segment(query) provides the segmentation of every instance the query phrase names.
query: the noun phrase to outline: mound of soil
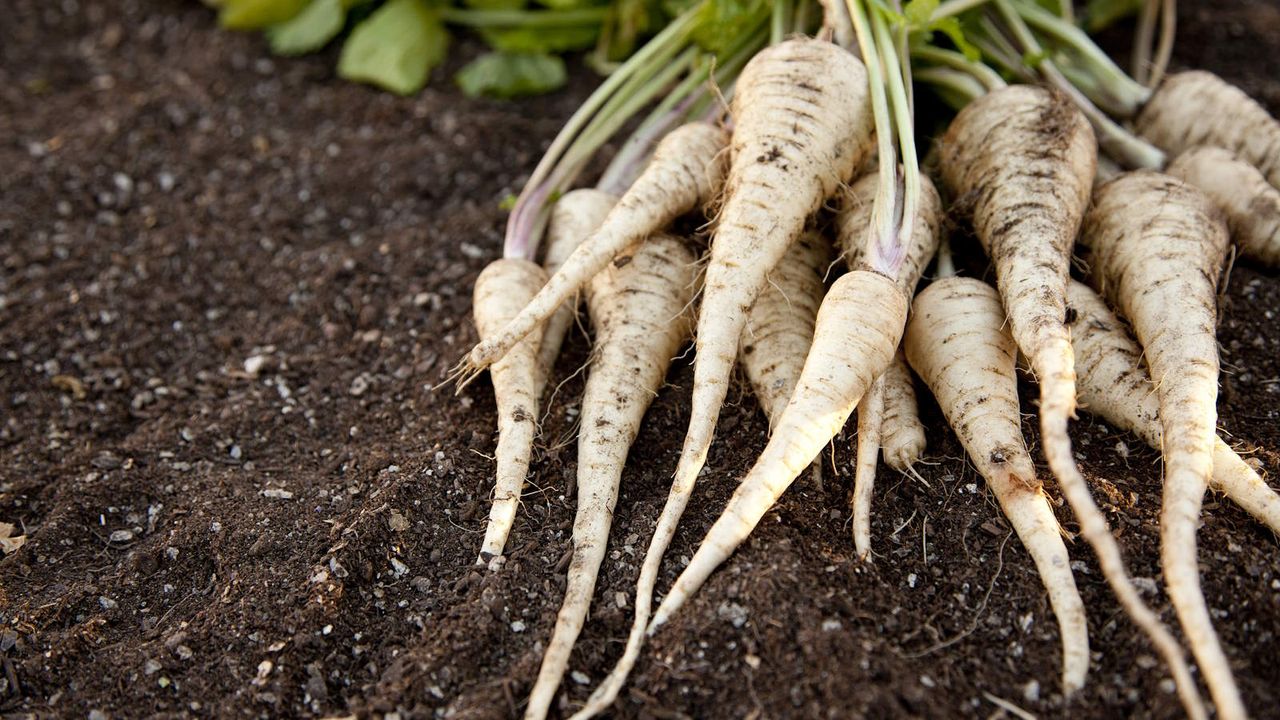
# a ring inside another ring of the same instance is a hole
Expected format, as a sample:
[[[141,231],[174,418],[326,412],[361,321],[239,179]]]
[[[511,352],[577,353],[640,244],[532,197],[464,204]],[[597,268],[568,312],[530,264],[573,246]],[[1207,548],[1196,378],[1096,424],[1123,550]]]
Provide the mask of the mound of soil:
[[[28,542],[0,561],[0,713],[54,717],[516,717],[561,603],[573,510],[574,426],[587,344],[579,332],[556,371],[565,381],[544,421],[545,439],[501,572],[474,568],[492,477],[495,408],[485,380],[458,396],[430,390],[476,337],[469,319],[471,282],[500,246],[503,197],[518,187],[551,137],[595,82],[583,72],[560,94],[518,104],[464,99],[448,82],[449,67],[418,97],[402,99],[336,80],[333,54],[287,61],[270,58],[260,38],[216,31],[213,13],[196,3],[159,0],[12,0],[0,30],[0,521],[15,523]],[[850,437],[835,444],[823,491],[802,480],[676,620],[650,643],[616,712],[619,717],[992,716],[1006,700],[1039,715],[1173,717],[1180,711],[1149,646],[1120,613],[1084,544],[1071,545],[1095,651],[1088,687],[1069,702],[1060,697],[1057,626],[1032,565],[932,405],[925,402],[932,460],[923,483],[884,473],[875,503],[876,564],[856,563],[849,534]],[[628,469],[595,602],[555,712],[578,705],[619,655],[629,620],[632,587],[679,450],[692,371],[684,358],[648,415],[638,446],[647,460]],[[1227,500],[1209,499],[1200,536],[1205,592],[1249,706],[1258,716],[1280,714],[1280,569],[1276,540]],[[1280,469],[1280,282],[1274,273],[1236,266],[1224,298],[1222,428],[1268,472]],[[1173,619],[1157,583],[1158,456],[1131,437],[1085,417],[1076,427],[1077,451],[1149,600]],[[1177,62],[1216,71],[1280,112],[1280,83],[1258,59],[1280,56],[1280,8],[1266,0],[1184,3]],[[666,588],[764,442],[766,425],[749,394],[733,396],[704,476],[659,586]]]

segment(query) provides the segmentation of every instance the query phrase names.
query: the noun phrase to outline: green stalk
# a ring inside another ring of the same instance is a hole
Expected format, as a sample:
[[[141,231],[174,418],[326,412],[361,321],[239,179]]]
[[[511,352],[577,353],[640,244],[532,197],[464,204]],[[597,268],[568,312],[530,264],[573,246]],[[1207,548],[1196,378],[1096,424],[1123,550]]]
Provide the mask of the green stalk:
[[[563,10],[524,10],[474,9],[454,7],[444,7],[440,12],[442,19],[447,23],[471,28],[520,27],[545,28],[595,24],[602,23],[608,15],[608,7],[593,7]]]
[[[895,259],[893,278],[897,276],[897,270],[905,256],[906,244],[911,242],[922,192],[918,159],[914,136],[913,103],[906,90],[910,83],[906,74],[910,69],[909,64],[900,66],[898,51],[884,15],[873,9],[870,18],[878,47],[884,61],[885,75],[901,152],[905,189],[900,218],[898,256],[890,255]]]
[[[771,25],[770,44],[774,45],[782,42],[790,31],[788,24],[788,20],[791,13],[791,5],[790,0],[774,0],[771,10]]]
[[[931,20],[937,20],[962,14],[972,9],[988,3],[991,0],[947,0],[941,3],[932,15]]]
[[[552,195],[557,195],[567,189],[601,146],[641,109],[666,89],[682,74],[688,71],[700,51],[695,47],[687,47],[675,61],[666,56],[655,58],[654,66],[663,68],[660,72],[652,75],[638,75],[613,98],[566,152],[557,167],[548,180]]]
[[[1006,86],[1006,82],[999,74],[983,63],[971,60],[961,53],[925,45],[911,47],[911,54],[914,58],[937,64],[965,74],[978,83],[988,91],[995,90]]]
[[[597,188],[615,195],[621,195],[631,185],[659,138],[677,124],[685,119],[690,108],[700,95],[694,93],[710,77],[710,63],[704,61],[667,95],[664,99],[647,117],[614,157],[597,183]]]
[[[902,257],[901,247],[902,241],[899,235],[899,204],[897,174],[897,150],[894,144],[894,126],[885,89],[886,79],[872,29],[861,0],[846,0],[849,11],[868,76],[879,154],[879,185],[872,210],[871,247],[875,250],[866,254],[872,269],[896,280]]]
[[[1078,52],[1101,82],[1115,98],[1123,104],[1126,110],[1122,117],[1132,117],[1150,97],[1151,90],[1134,81],[1119,68],[1081,29],[1027,0],[1018,0],[1012,5],[1020,17],[1031,27]]]
[[[915,80],[930,84],[952,108],[958,110],[990,91],[983,84],[967,73],[949,68],[937,67],[928,67],[913,71]]]
[[[1038,70],[1050,83],[1068,96],[1086,116],[1094,127],[1100,147],[1120,163],[1130,168],[1162,168],[1167,160],[1163,152],[1126,131],[1104,114],[1062,75],[1052,60],[1045,58],[1039,65]],[[1036,38],[1013,5],[1012,0],[993,0],[1000,13],[1018,41],[1033,56],[1043,56],[1044,52]]]
[[[503,256],[533,259],[540,239],[544,207],[552,192],[545,182],[555,169],[563,154],[587,124],[615,93],[642,68],[650,67],[654,57],[685,47],[706,0],[688,9],[647,43],[614,73],[609,76],[572,116],[550,146],[524,186],[508,219]]]

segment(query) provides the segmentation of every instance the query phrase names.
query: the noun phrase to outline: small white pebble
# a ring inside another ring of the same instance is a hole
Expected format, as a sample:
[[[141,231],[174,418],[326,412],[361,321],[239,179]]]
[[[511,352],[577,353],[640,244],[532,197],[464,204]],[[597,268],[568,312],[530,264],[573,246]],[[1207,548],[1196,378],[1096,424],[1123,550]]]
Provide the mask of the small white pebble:
[[[510,626],[512,631],[516,633],[523,633],[526,629],[526,625],[523,621],[517,620],[512,622],[511,622]]]
[[[744,661],[751,669],[758,669],[761,664],[761,658],[753,654],[748,654],[744,657]]]
[[[570,674],[571,679],[577,684],[582,685],[586,685],[590,684],[590,678],[584,672],[574,670]]]
[[[252,378],[257,378],[267,362],[268,358],[264,355],[253,355],[246,359],[243,364],[244,372]]]
[[[1024,685],[1022,692],[1024,699],[1034,702],[1040,700],[1040,684],[1035,680],[1031,680]]]
[[[116,608],[119,604],[115,600],[105,596],[99,596],[99,605],[105,610],[110,610]]]
[[[927,675],[921,675],[919,679],[921,684],[928,688],[933,688],[937,685],[931,677]]]
[[[910,573],[907,578],[907,580],[909,587],[914,589],[916,586],[918,578],[917,574],[913,573]]]
[[[976,483],[969,483],[965,485],[966,491],[971,494],[976,494],[978,488]]]
[[[1118,440],[1115,446],[1115,451],[1118,456],[1123,459],[1128,459],[1130,455],[1128,445],[1122,440]]]
[[[110,542],[119,543],[129,542],[134,539],[134,534],[131,530],[125,529],[113,531],[110,536]]]
[[[842,629],[842,622],[838,619],[832,618],[822,621],[821,629],[826,632],[834,632]]]
[[[409,572],[408,566],[397,558],[391,558],[390,562],[393,568],[395,577],[400,578]]]

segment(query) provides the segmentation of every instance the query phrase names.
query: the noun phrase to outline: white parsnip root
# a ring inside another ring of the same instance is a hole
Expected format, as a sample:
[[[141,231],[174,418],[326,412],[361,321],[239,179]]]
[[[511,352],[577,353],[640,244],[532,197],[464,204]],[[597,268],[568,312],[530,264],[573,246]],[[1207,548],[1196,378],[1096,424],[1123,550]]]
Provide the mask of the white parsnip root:
[[[853,271],[838,279],[824,299],[818,315],[814,342],[796,389],[760,458],[742,481],[720,518],[712,526],[695,554],[657,610],[647,632],[651,634],[664,624],[729,556],[743,542],[784,491],[839,431],[873,382],[891,362],[905,325],[909,300],[895,282],[871,271]]]
[[[1163,433],[1159,418],[1159,401],[1142,357],[1141,349],[1128,333],[1126,328],[1092,289],[1073,280],[1068,287],[1068,299],[1078,375],[1079,398],[1084,409],[1123,430],[1132,432],[1153,448],[1161,449]],[[1280,535],[1280,496],[1221,437],[1214,441],[1213,474],[1209,481],[1210,488],[1227,496],[1274,532]]]
[[[1259,170],[1273,187],[1280,189],[1280,123],[1261,105],[1241,90],[1209,72],[1197,70],[1168,75],[1148,101],[1136,119],[1135,128],[1147,140],[1174,156],[1198,146],[1212,146],[1227,149]]]
[[[1080,532],[1097,554],[1102,571],[1125,611],[1148,636],[1169,666],[1185,710],[1197,718],[1205,713],[1178,643],[1141,598],[1126,570],[1119,547],[1073,458],[1067,424],[1076,407],[1074,357],[1065,323],[1069,260],[1096,173],[1096,143],[1088,122],[1065,98],[1047,89],[1012,85],[979,98],[959,113],[941,142],[941,171],[961,207],[971,211],[974,229],[995,266],[998,286],[1017,347],[1027,356],[1040,385],[1040,424],[1045,457],[1080,525]]]
[[[750,309],[792,243],[800,237],[809,216],[849,177],[871,149],[873,129],[865,68],[852,54],[828,42],[798,37],[772,46],[755,55],[739,76],[731,107],[734,126],[725,194],[716,221],[696,334],[697,355],[691,402],[690,422],[672,487],[645,556],[637,586],[636,613],[625,654],[582,715],[594,714],[611,703],[637,658],[649,616],[659,567],[704,465],[735,363],[740,337]]]
[[[1200,585],[1195,539],[1203,497],[1213,472],[1219,366],[1216,333],[1216,292],[1229,242],[1224,218],[1205,195],[1181,180],[1148,170],[1123,175],[1098,189],[1083,238],[1089,247],[1093,277],[1099,291],[1131,321],[1155,382],[1163,434],[1165,473],[1161,518],[1161,562],[1169,595],[1222,718],[1245,718],[1246,713],[1229,664],[1216,635]]]
[[[916,298],[904,341],[907,360],[933,392],[943,412],[979,472],[983,476],[1038,569],[1060,626],[1063,655],[1062,685],[1067,695],[1083,687],[1089,664],[1088,622],[1058,525],[1022,436],[1015,369],[1016,347],[1006,327],[1004,311],[995,288],[975,279],[951,277],[933,283]]]
[[[497,462],[494,498],[480,554],[476,563],[483,564],[501,555],[512,526],[528,471],[537,426],[540,373],[537,359],[540,336],[532,335],[517,344],[507,356],[492,366],[490,373],[497,405],[499,436],[495,453]],[[546,280],[546,273],[540,266],[527,260],[504,258],[491,262],[476,279],[472,309],[480,338],[491,337],[509,322],[537,292]]]
[[[501,330],[483,339],[468,355],[455,372],[463,385],[479,371],[500,359],[521,340],[549,319],[565,301],[569,299],[617,256],[650,234],[666,227],[676,218],[705,204],[720,193],[725,166],[720,159],[728,139],[725,130],[705,123],[690,123],[674,130],[662,140],[642,174],[619,200],[596,231],[579,245],[533,299]]]
[[[925,429],[920,419],[917,399],[911,372],[900,352],[884,373],[884,417],[881,434],[881,444],[884,461],[890,467],[900,472],[914,472],[914,465],[922,457],[927,445]]]
[[[817,232],[807,231],[792,247],[769,275],[768,284],[753,304],[740,338],[739,357],[751,387],[772,427],[777,421],[791,396],[812,341],[817,312],[824,293],[823,276],[830,259],[830,249],[826,240]]]
[[[1195,147],[1181,154],[1166,169],[1166,173],[1193,185],[1206,194],[1226,215],[1232,236],[1244,257],[1253,259],[1271,267],[1280,267],[1280,192],[1268,182],[1259,170],[1221,147]]]
[[[909,372],[899,359],[876,382],[859,405],[858,411],[854,490],[851,498],[852,536],[859,559],[868,559],[871,553],[870,526],[871,507],[878,457],[883,447],[886,458],[892,457],[897,469],[909,468],[918,458],[924,447],[923,428],[920,424]],[[905,256],[897,278],[899,286],[904,293],[911,294],[938,247],[944,215],[941,200],[932,182],[922,175],[920,200],[911,238],[905,244]],[[836,224],[838,239],[846,265],[851,268],[863,267],[871,228],[873,203],[879,182],[878,172],[862,178],[844,192]]]
[[[644,415],[664,379],[671,359],[692,330],[688,307],[694,293],[696,274],[695,257],[678,238],[659,234],[650,238],[620,267],[610,266],[596,276],[588,288],[588,310],[597,331],[591,368],[583,398],[578,457],[577,493],[578,505],[573,531],[573,553],[567,574],[567,593],[525,712],[526,720],[544,719],[568,665],[571,651],[586,619],[597,576],[605,556],[610,526],[628,452],[638,432]]]
[[[609,193],[594,189],[584,188],[565,193],[552,208],[547,234],[545,256],[542,264],[548,276],[554,276],[566,260],[589,235],[597,229],[618,198]],[[575,319],[577,307],[577,298],[571,298],[563,303],[545,323],[538,352],[539,394],[545,386],[561,348],[565,336]]]

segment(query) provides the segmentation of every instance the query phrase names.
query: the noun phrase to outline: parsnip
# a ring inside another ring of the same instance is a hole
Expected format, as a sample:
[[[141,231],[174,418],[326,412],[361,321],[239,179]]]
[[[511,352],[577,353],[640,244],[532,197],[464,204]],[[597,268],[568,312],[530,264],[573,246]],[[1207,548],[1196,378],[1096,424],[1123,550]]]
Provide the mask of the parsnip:
[[[1169,595],[1221,716],[1231,719],[1247,716],[1229,664],[1217,638],[1199,582],[1195,537],[1202,502],[1213,468],[1219,366],[1216,335],[1216,292],[1228,245],[1228,232],[1221,213],[1202,192],[1178,179],[1148,170],[1124,174],[1097,190],[1083,237],[1089,248],[1093,277],[1101,293],[1131,321],[1155,381],[1162,427],[1165,474],[1161,518],[1161,560]]]
[[[623,266],[608,266],[591,281],[587,307],[597,331],[593,358],[582,403],[577,482],[578,506],[573,531],[573,553],[567,574],[567,593],[525,712],[526,720],[544,719],[569,662],[571,651],[586,619],[597,576],[605,556],[609,530],[626,459],[648,407],[662,383],[673,356],[692,328],[688,310],[696,277],[695,257],[678,238],[658,234],[642,244]]]
[[[1068,287],[1068,297],[1078,378],[1079,399],[1083,408],[1121,429],[1132,432],[1153,448],[1161,449],[1163,433],[1159,418],[1159,401],[1142,357],[1141,349],[1129,335],[1127,330],[1095,292],[1084,284],[1072,280]],[[1221,437],[1214,440],[1213,474],[1209,480],[1210,488],[1226,495],[1274,532],[1280,535],[1280,497]]]
[[[1022,437],[1016,375],[1016,347],[1010,335],[997,291],[975,279],[951,277],[934,282],[915,299],[904,339],[906,359],[933,392],[949,424],[954,428],[969,457],[989,486],[1038,569],[1059,622],[1063,651],[1062,681],[1065,694],[1082,688],[1089,665],[1088,623],[1058,525]]]

